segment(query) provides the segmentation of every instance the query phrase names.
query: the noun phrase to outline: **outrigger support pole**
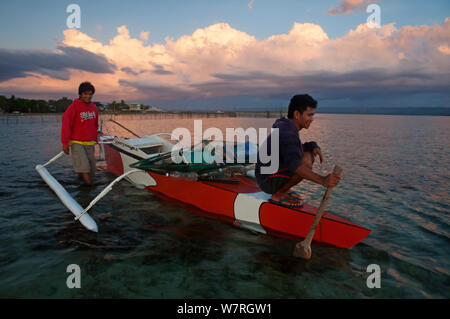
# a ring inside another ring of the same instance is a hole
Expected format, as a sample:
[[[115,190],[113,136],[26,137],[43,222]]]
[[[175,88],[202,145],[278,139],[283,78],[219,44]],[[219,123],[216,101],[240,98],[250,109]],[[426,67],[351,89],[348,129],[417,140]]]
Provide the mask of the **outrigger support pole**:
[[[83,215],[87,213],[87,211],[109,192],[110,191],[112,190],[112,186],[127,176],[133,173],[139,172],[143,172],[142,170],[138,169],[133,169],[123,174],[118,177],[112,182],[99,194],[94,198],[91,202],[83,211],[79,216],[75,217],[75,220],[78,221]]]
[[[59,158],[65,154],[64,151],[62,151],[59,153],[47,162],[45,164],[41,165],[42,168],[48,165]]]

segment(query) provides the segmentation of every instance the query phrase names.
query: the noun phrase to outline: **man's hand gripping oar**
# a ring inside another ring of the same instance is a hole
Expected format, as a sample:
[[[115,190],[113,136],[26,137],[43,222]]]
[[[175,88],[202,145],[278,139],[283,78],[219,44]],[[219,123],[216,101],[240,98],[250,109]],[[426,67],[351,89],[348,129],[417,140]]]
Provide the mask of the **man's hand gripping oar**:
[[[332,191],[333,187],[328,187],[322,200],[318,210],[308,233],[306,237],[303,241],[296,244],[293,254],[294,256],[306,259],[310,259],[312,254],[311,243],[315,233],[316,228],[320,221],[325,211],[325,208]],[[340,176],[342,172],[342,168],[338,166],[335,166],[333,172],[333,173]]]

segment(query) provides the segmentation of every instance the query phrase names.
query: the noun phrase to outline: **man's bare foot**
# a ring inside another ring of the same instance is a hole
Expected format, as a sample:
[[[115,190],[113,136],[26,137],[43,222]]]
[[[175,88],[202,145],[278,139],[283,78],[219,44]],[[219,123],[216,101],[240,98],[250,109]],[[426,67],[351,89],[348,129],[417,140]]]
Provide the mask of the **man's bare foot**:
[[[84,183],[90,186],[92,185],[92,179],[90,173],[78,173],[78,178],[83,181],[84,181]]]

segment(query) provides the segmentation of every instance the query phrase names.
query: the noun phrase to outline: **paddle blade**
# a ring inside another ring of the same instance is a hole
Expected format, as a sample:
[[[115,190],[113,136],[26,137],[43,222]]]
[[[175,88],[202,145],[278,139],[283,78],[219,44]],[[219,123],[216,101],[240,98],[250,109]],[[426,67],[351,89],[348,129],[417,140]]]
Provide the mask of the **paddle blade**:
[[[293,256],[296,257],[306,259],[310,259],[312,254],[311,246],[306,244],[302,241],[302,242],[297,243],[295,247],[293,252]]]

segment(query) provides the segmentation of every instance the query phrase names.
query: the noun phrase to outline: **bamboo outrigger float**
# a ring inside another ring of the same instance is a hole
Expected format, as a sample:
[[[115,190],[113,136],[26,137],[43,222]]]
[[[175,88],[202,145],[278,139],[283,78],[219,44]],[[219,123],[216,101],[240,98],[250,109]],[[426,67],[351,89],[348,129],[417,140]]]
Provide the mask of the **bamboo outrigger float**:
[[[36,165],[35,169],[39,173],[42,178],[55,193],[64,205],[74,214],[76,218],[81,217],[79,220],[82,225],[87,229],[94,232],[98,232],[98,227],[95,221],[87,214],[82,214],[84,210],[73,198],[55,178],[51,175],[45,167],[63,155],[64,155],[64,152],[61,152],[58,154],[44,165]]]

